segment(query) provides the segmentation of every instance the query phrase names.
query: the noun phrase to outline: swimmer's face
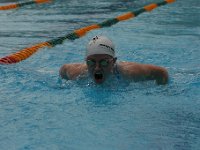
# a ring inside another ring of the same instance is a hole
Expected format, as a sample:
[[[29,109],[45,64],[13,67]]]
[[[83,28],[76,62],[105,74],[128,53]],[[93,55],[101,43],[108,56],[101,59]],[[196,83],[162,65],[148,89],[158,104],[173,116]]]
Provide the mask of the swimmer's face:
[[[90,75],[97,84],[100,84],[104,82],[109,76],[109,75],[113,73],[113,68],[116,61],[116,58],[114,58],[106,54],[94,54],[96,55],[91,55],[86,58],[86,62],[88,69],[88,71]]]

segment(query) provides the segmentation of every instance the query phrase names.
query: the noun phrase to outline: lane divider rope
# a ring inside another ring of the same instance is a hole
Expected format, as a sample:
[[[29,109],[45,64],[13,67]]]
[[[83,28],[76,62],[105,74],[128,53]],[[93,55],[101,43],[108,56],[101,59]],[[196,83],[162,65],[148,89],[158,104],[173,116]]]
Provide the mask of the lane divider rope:
[[[3,6],[0,6],[0,10],[7,10],[14,9],[28,5],[35,4],[40,4],[44,3],[51,2],[51,0],[32,0],[34,1],[25,2],[21,2],[7,5]]]
[[[39,49],[47,47],[53,47],[59,44],[62,44],[66,39],[70,40],[74,40],[79,38],[85,35],[90,31],[93,30],[106,27],[109,27],[121,21],[124,21],[135,17],[144,12],[149,12],[156,8],[160,6],[165,5],[169,3],[175,2],[175,0],[164,0],[164,1],[157,3],[150,4],[139,9],[135,11],[129,12],[111,19],[106,20],[98,24],[95,24],[78,29],[73,31],[73,32],[61,37],[58,37],[54,39],[31,46],[32,47],[25,48],[15,53],[8,56],[6,56],[2,58],[0,58],[0,64],[10,64],[17,63],[21,61],[26,59],[38,51]]]

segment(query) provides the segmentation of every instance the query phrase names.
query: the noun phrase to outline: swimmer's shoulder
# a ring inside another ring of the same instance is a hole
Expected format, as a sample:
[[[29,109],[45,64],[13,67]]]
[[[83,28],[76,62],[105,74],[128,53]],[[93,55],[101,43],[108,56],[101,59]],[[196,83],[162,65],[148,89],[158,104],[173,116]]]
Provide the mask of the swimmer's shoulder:
[[[149,64],[143,64],[132,62],[119,62],[118,65],[118,69],[121,74],[125,77],[134,79],[135,81],[144,80],[156,80],[157,84],[164,84],[168,83],[168,77],[169,79],[168,72],[165,68],[162,67]]]
[[[86,68],[87,67],[85,63],[68,63],[70,64],[65,64],[60,68],[78,68],[76,67],[81,68]]]
[[[65,64],[61,67],[59,72],[61,77],[65,79],[67,79],[72,80],[77,78],[78,76],[83,75],[87,73],[87,65],[84,63],[72,63],[68,64]]]
[[[136,79],[141,78],[143,75],[151,73],[150,72],[149,68],[148,70],[146,66],[146,65],[134,62],[130,62],[120,61],[122,62],[118,62],[118,69],[119,71],[124,77]]]
[[[142,67],[142,64],[137,63],[133,62],[121,61],[117,63],[117,65],[119,69],[119,70],[123,72],[124,71],[128,71],[138,69]]]

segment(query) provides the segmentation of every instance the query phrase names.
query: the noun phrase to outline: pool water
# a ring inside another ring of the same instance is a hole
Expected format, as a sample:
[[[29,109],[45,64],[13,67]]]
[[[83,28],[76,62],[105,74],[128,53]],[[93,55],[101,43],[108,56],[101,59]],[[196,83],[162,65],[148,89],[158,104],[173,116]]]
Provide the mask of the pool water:
[[[0,65],[0,150],[61,150],[65,149],[78,150],[142,150],[158,150],[162,149],[173,150],[197,150],[200,146],[200,54],[200,0],[178,0],[174,3],[160,7],[149,13],[144,13],[133,19],[119,23],[109,28],[104,28],[90,32],[85,36],[74,41],[66,41],[62,44],[49,49],[42,49],[31,57],[19,63],[10,65]],[[50,4],[24,6],[15,10],[1,11],[0,20],[0,58],[8,55],[26,47],[67,34],[78,28],[101,22],[107,19],[112,18],[129,11],[134,10],[151,2],[158,2],[158,0],[109,0],[86,1],[80,0],[72,1],[56,0]],[[109,37],[116,45],[118,60],[130,61],[153,64],[166,67],[169,72],[170,80],[169,84],[164,86],[157,86],[154,81],[131,83],[126,83],[122,81],[115,81],[99,86],[87,81],[62,81],[59,77],[59,69],[64,63],[82,62],[85,55],[85,48],[88,41],[96,35],[104,35]],[[7,3],[0,3],[1,6]]]

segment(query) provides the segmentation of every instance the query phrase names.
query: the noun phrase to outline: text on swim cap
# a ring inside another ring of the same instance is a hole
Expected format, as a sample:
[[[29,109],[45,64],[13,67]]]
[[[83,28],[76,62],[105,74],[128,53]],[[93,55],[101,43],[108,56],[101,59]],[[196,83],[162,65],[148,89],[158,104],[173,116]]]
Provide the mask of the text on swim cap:
[[[114,53],[114,49],[111,47],[107,45],[101,44],[98,45],[111,49]]]

